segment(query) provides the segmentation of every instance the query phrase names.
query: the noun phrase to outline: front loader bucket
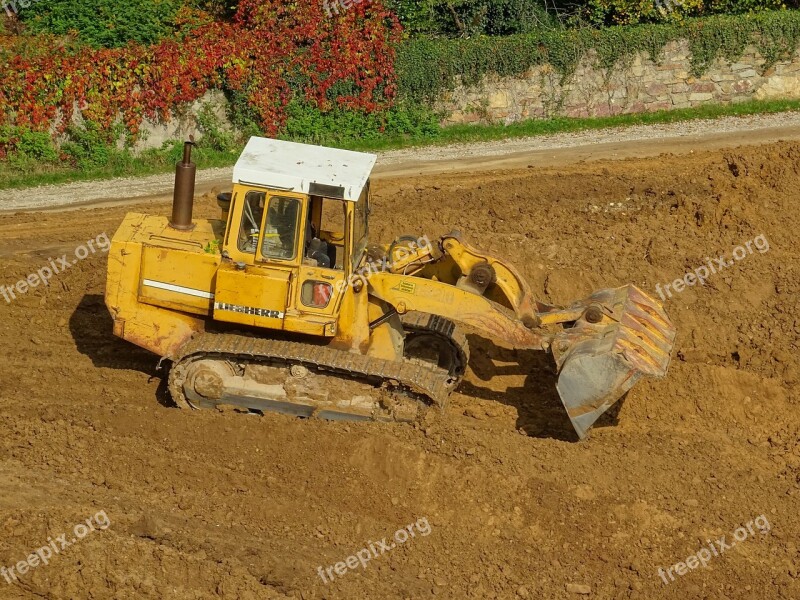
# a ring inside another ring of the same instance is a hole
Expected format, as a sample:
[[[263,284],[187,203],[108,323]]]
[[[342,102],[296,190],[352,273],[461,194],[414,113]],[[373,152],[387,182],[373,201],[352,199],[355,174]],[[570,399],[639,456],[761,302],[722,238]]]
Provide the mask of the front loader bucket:
[[[676,331],[660,304],[636,287],[630,285],[620,288],[600,291],[574,305],[571,309],[591,308],[593,324],[583,317],[557,335],[552,345],[559,372],[557,390],[579,437],[583,439],[594,422],[633,386],[642,376],[665,377],[670,362]]]

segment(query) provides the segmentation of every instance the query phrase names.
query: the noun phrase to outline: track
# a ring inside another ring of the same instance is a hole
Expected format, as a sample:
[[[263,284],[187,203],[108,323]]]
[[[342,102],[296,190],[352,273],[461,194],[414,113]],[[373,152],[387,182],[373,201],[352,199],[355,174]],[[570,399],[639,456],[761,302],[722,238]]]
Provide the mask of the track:
[[[170,374],[169,388],[172,396],[180,405],[187,405],[187,388],[195,391],[193,386],[187,384],[187,377],[195,363],[212,360],[238,367],[245,361],[244,376],[238,376],[244,389],[253,379],[247,377],[248,368],[257,365],[274,370],[281,378],[277,385],[260,387],[279,387],[279,396],[247,396],[246,392],[227,397],[221,393],[210,399],[221,404],[241,404],[251,409],[264,411],[269,410],[307,417],[315,416],[336,420],[355,420],[370,419],[391,421],[400,420],[412,421],[417,418],[416,405],[424,406],[427,401],[443,409],[451,386],[451,378],[447,371],[422,363],[382,360],[337,350],[329,347],[296,342],[255,338],[232,334],[205,334],[195,338],[184,347]],[[392,398],[388,407],[386,398],[374,398],[357,404],[352,398],[371,393],[369,387],[377,389],[386,387],[402,398]],[[336,387],[335,379],[352,382],[354,389],[339,389],[314,402],[309,388]],[[318,383],[313,381],[301,387],[297,394],[286,395],[292,377],[298,379],[329,378]],[[217,376],[221,382],[214,386],[224,390],[225,378]]]

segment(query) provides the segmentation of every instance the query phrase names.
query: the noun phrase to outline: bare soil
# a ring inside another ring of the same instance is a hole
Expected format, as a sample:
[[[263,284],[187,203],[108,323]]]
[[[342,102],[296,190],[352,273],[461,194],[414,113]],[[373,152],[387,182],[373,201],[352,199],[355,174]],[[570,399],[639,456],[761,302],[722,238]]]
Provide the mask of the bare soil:
[[[97,253],[12,303],[0,302],[0,566],[10,567],[102,509],[112,525],[89,534],[9,585],[0,575],[0,598],[98,599],[303,598],[581,598],[754,599],[799,597],[800,359],[799,144],[787,142],[682,155],[546,167],[381,178],[375,185],[372,237],[385,242],[402,233],[436,236],[458,228],[468,240],[518,265],[543,301],[565,304],[596,289],[634,282],[649,292],[763,234],[770,250],[755,251],[698,285],[667,298],[666,305],[680,332],[669,377],[640,384],[585,442],[577,442],[556,396],[550,358],[473,338],[470,372],[444,414],[417,425],[345,424],[213,411],[182,412],[168,401],[156,357],[114,338],[103,301],[105,258]],[[0,215],[0,284],[10,285],[103,232],[112,235],[127,208],[109,207],[51,213]],[[328,583],[323,582],[316,568],[330,566],[423,518],[431,529]],[[770,525],[665,585],[657,571],[679,562],[762,515]],[[211,192],[198,201],[201,216],[217,214]],[[168,203],[149,203],[145,210],[167,213]]]

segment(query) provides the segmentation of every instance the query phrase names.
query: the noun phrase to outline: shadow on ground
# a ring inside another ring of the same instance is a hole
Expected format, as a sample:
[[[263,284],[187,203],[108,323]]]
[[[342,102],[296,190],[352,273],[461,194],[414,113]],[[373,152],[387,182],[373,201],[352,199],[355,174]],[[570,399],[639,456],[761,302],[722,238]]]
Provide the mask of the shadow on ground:
[[[164,406],[173,407],[166,385],[167,364],[162,369],[158,369],[159,357],[113,335],[113,322],[101,294],[87,294],[81,300],[69,320],[70,331],[79,352],[90,358],[95,367],[123,370],[135,370],[161,380],[157,393],[157,401]]]
[[[558,376],[553,358],[546,352],[531,350],[515,350],[496,345],[491,341],[476,335],[469,335],[469,341],[471,352],[470,367],[479,380],[486,382],[486,387],[465,381],[459,388],[460,393],[476,398],[498,402],[516,408],[518,415],[516,427],[531,437],[555,439],[574,442],[579,440],[558,394],[556,386]],[[619,411],[624,399],[618,402],[597,421],[594,427],[612,426],[617,424]],[[520,387],[509,387],[504,389],[491,382],[502,376],[524,377],[524,384]]]

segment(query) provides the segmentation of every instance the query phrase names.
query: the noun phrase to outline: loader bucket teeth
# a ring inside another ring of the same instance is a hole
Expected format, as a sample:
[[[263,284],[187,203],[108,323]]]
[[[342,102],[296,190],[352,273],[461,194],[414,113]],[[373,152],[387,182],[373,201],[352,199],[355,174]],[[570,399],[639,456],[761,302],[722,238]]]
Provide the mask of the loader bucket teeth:
[[[582,440],[594,422],[630,389],[642,376],[665,377],[670,362],[676,331],[660,304],[633,285],[620,288],[600,291],[571,307],[586,309],[583,317],[557,335],[553,343],[553,351],[559,371],[557,390],[577,433]]]

